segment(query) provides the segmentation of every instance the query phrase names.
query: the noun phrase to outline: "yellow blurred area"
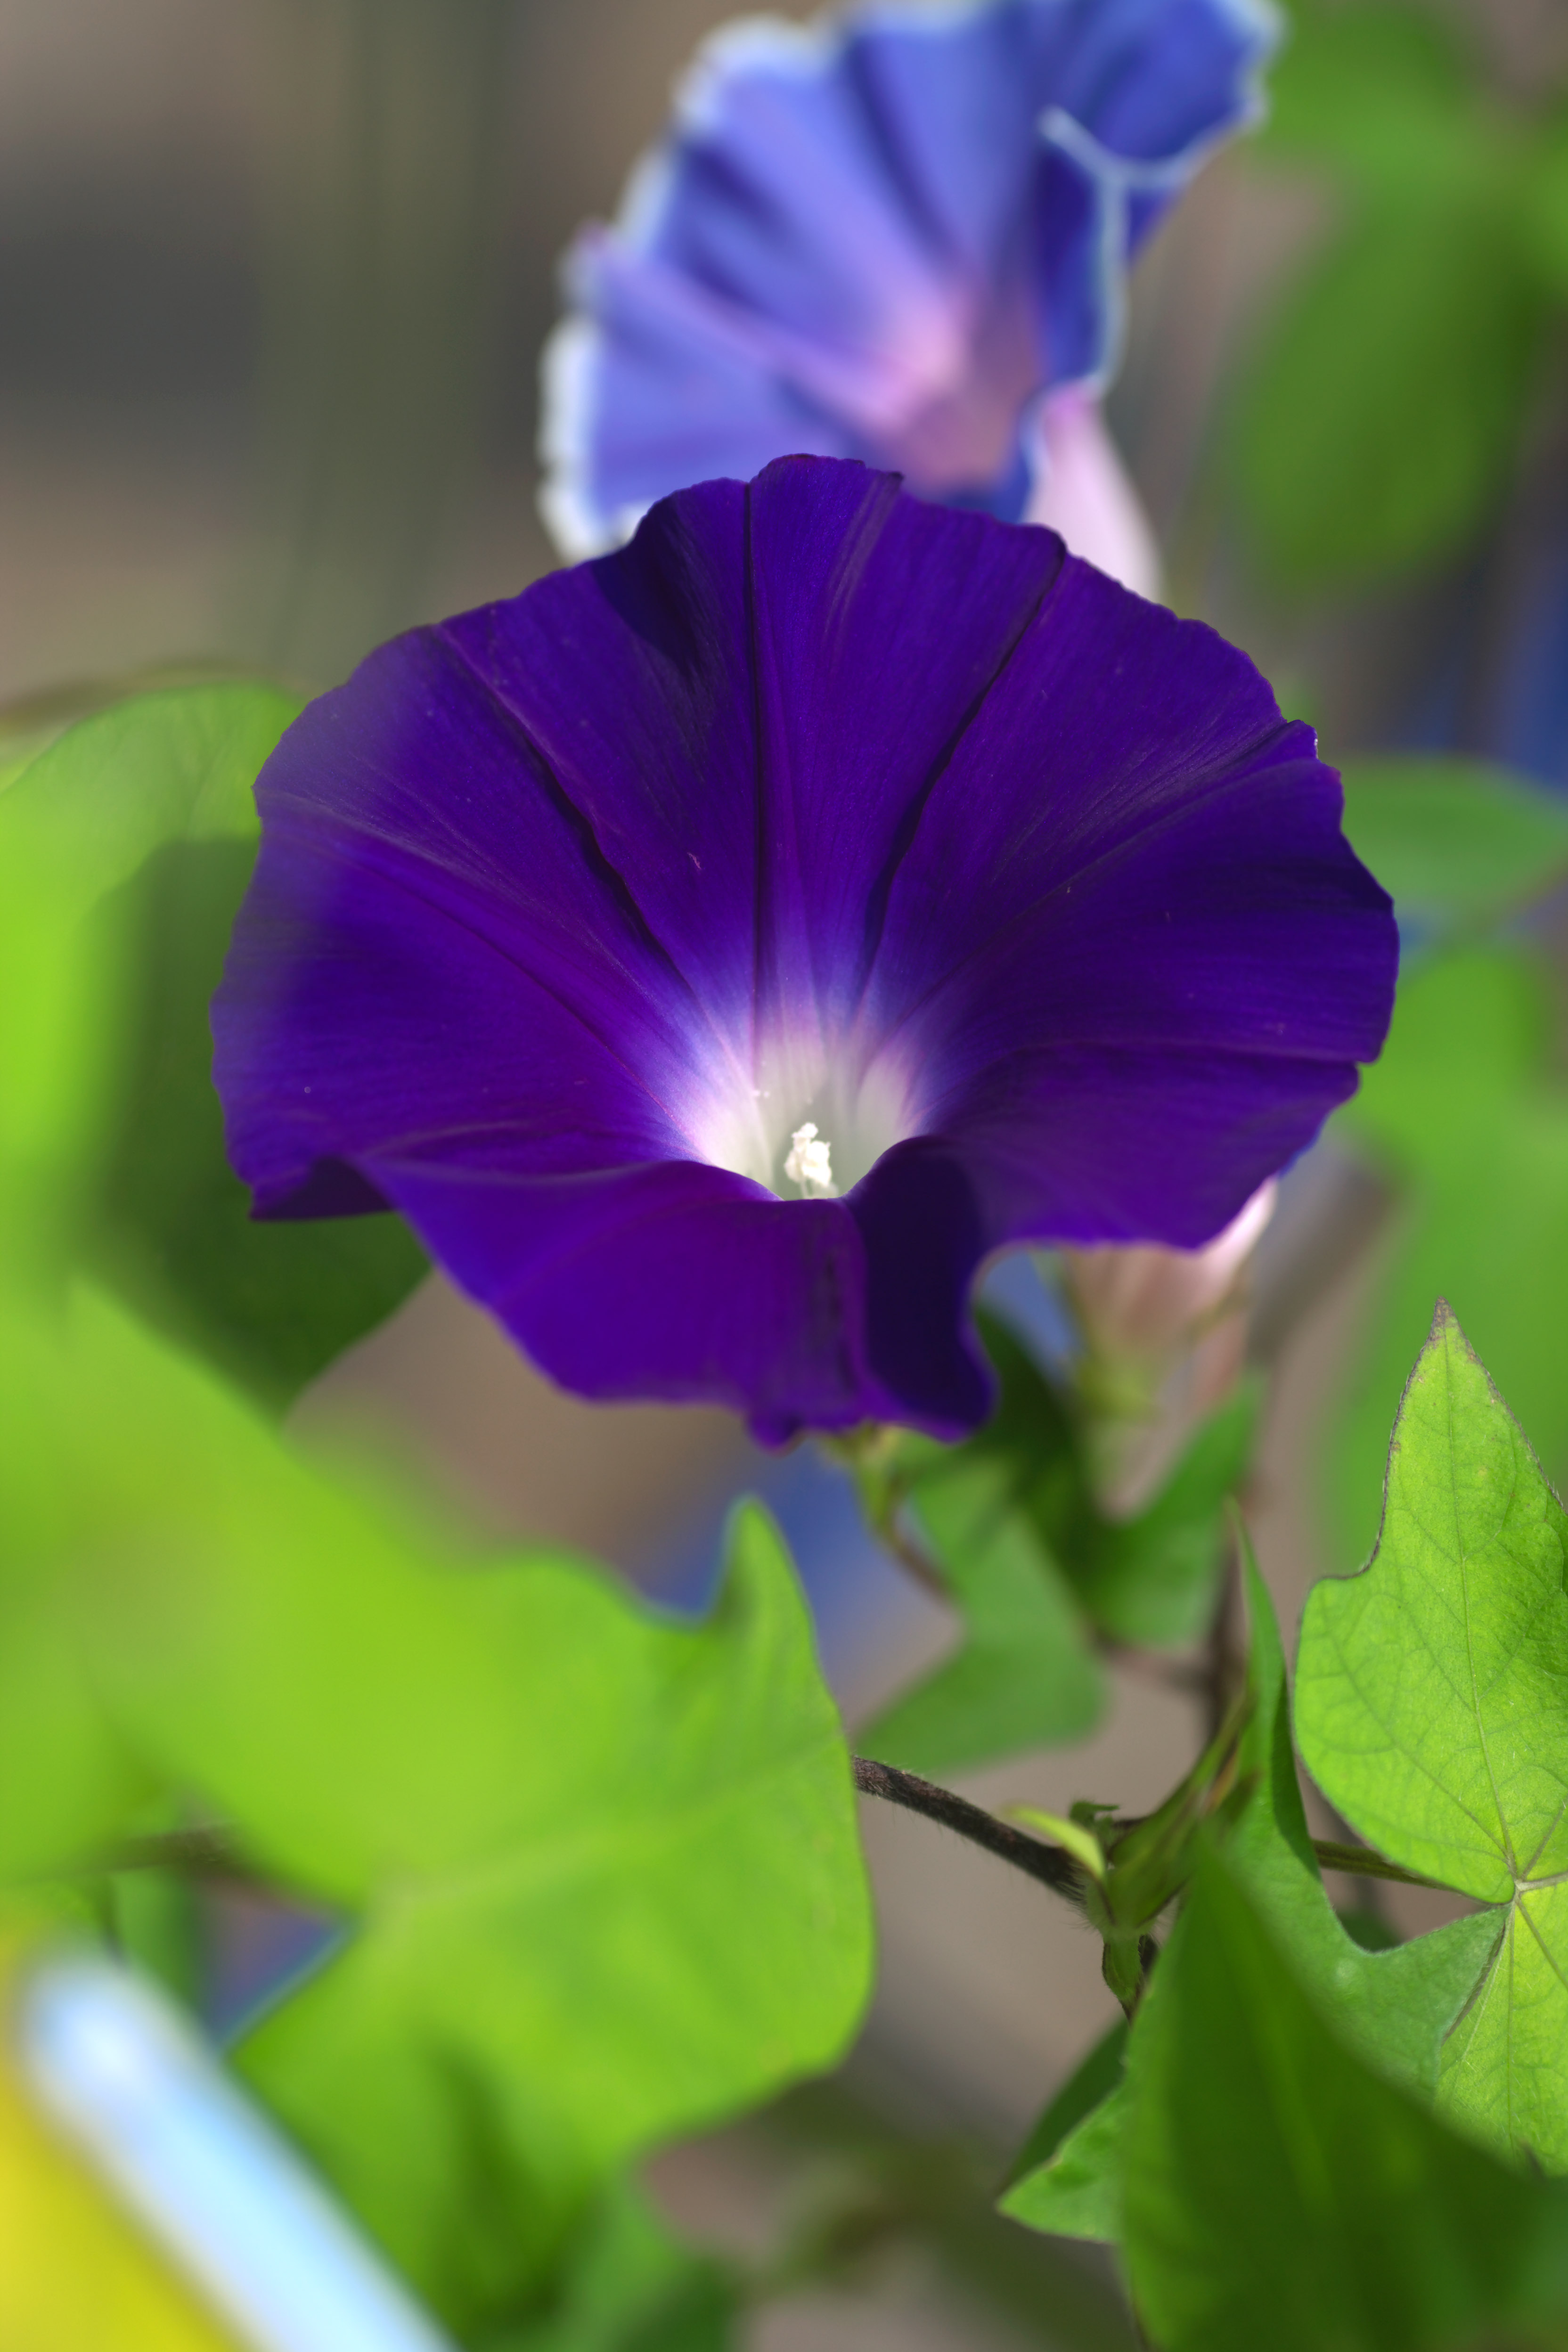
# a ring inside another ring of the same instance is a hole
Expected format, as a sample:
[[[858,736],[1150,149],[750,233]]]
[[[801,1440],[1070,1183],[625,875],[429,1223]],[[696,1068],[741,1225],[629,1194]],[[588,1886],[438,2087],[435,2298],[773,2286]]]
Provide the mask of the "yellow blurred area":
[[[224,2330],[95,2177],[38,2114],[30,2098],[6,2034],[0,2038],[0,2352],[242,2352],[237,2339]],[[0,1961],[7,1983],[14,1970]]]

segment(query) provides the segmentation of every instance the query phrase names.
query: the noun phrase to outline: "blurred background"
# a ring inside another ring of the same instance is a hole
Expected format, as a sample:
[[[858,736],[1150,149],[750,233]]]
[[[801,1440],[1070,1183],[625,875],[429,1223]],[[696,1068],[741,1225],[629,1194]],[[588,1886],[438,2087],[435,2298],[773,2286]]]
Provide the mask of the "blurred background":
[[[5,0],[0,9],[0,700],[27,702],[153,666],[258,667],[323,687],[392,630],[518,590],[554,561],[535,511],[538,352],[557,314],[556,258],[582,220],[613,213],[629,166],[664,124],[671,79],[723,9],[699,0]],[[1568,785],[1568,233],[1567,0],[1484,0],[1391,10],[1324,0],[1277,69],[1274,128],[1211,163],[1141,262],[1110,424],[1161,541],[1172,601],[1244,644],[1335,759],[1385,748],[1455,750]],[[899,2244],[844,2291],[779,2307],[758,2326],[764,2351],[1128,2341],[1106,2279],[1091,2260],[985,2220],[984,2179],[1111,2011],[1094,1945],[1026,1884],[886,1808],[866,1820],[884,1935],[883,1990],[864,2045],[841,2084],[795,2097],[776,2117],[659,2160],[655,2181],[668,2209],[698,2234],[757,2244],[851,2152],[876,2178],[973,2175],[973,2217],[919,2257]],[[435,1277],[297,1409],[304,1443],[373,1452],[471,1528],[475,1544],[540,1536],[583,1544],[682,1604],[700,1600],[728,1497],[755,1486],[781,1512],[812,1587],[829,1668],[853,1722],[950,1639],[945,1616],[865,1549],[848,1493],[812,1453],[764,1458],[722,1414],[591,1410],[553,1392]],[[1258,1266],[1252,1346],[1272,1378],[1250,1518],[1289,1626],[1313,1576],[1360,1556],[1322,1464],[1331,1439],[1363,1477],[1393,1361],[1415,1352],[1389,1301],[1412,1274],[1405,1176],[1332,1136],[1292,1178]],[[1500,1232],[1484,1184],[1453,1197],[1444,1284],[1550,1463],[1568,1451],[1552,1302],[1568,1303],[1568,1235],[1553,1176],[1522,1235]],[[1190,1760],[1194,1708],[1172,1687],[1122,1674],[1109,1724],[1087,1748],[1028,1759],[966,1783],[984,1802],[1153,1801]],[[226,1925],[236,2011],[289,1956],[290,1929],[234,1909]],[[1524,938],[1533,982],[1555,1005],[1561,961],[1550,909]],[[1531,1081],[1565,1136],[1558,1024]],[[1508,1309],[1513,1245],[1534,1252],[1531,1328]],[[1323,1433],[1349,1378],[1373,1435]],[[1340,47],[1304,37],[1337,18]]]

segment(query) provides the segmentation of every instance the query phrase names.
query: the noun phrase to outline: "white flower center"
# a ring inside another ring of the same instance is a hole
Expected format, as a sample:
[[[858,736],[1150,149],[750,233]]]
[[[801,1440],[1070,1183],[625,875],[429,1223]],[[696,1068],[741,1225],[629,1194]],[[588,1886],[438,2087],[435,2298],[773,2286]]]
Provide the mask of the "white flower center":
[[[808,1120],[792,1133],[790,1151],[783,1163],[784,1177],[799,1185],[803,1198],[823,1198],[836,1196],[837,1189],[831,1172],[830,1157],[831,1147],[827,1139],[820,1137],[816,1123]]]
[[[839,1040],[825,1043],[819,1029],[804,1022],[793,1029],[779,1026],[746,1055],[711,1068],[711,1076],[682,1123],[698,1156],[761,1183],[783,1201],[839,1199],[851,1192],[885,1151],[920,1129],[914,1088],[900,1062],[882,1055],[869,1055]]]

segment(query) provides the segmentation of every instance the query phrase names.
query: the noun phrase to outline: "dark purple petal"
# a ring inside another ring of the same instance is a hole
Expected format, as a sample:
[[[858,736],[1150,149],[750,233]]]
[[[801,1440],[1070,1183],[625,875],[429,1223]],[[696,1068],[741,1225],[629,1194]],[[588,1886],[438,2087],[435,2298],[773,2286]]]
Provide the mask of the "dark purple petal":
[[[927,515],[888,478],[853,466],[784,461],[751,487],[717,483],[659,506],[624,554],[557,577],[513,602],[445,625],[444,634],[544,760],[662,949],[749,1055],[754,1029],[786,998],[835,1015],[847,1009],[875,942],[885,886],[927,794],[1038,610],[1063,562],[1060,543],[1044,531],[1005,531],[977,514]]]
[[[900,1402],[891,1418],[906,1419],[943,1436],[957,1436],[984,1420],[993,1399],[993,1384],[971,1330],[967,1301],[972,1278],[988,1245],[981,1202],[971,1172],[939,1142],[921,1138],[899,1144],[884,1154],[846,1202],[860,1232],[866,1253],[865,1349],[871,1371]]]
[[[935,1103],[1033,1024],[1061,1044],[1186,1050],[1205,1043],[1234,1052],[1350,1063],[1372,1057],[1383,1037],[1394,970],[1385,898],[1342,839],[1339,778],[1315,758],[1310,730],[1283,723],[1268,686],[1247,658],[1202,625],[1179,621],[1069,558],[1038,624],[1021,644],[930,797],[895,880],[867,1008],[876,1028],[924,1071],[924,1099]]]
[[[310,1209],[321,1167],[467,1136],[478,1150],[497,1131],[545,1167],[679,1149],[678,1119],[691,1082],[692,999],[536,756],[438,631],[403,638],[368,659],[349,687],[313,703],[284,738],[258,786],[264,842],[215,1015],[231,1151],[266,1214]]]
[[[1327,1112],[1354,1089],[1354,1066],[1233,1056],[1068,1048],[1023,1054],[994,1065],[973,1084],[948,1151],[970,1180],[988,1247],[1028,1239],[1083,1244],[1150,1241],[1191,1249],[1214,1239],[1258,1185],[1310,1141]]]
[[[848,1206],[835,1201],[783,1202],[734,1173],[687,1161],[647,1162],[558,1177],[430,1161],[374,1165],[375,1179],[461,1285],[486,1305],[557,1382],[592,1399],[716,1403],[747,1414],[763,1442],[781,1444],[804,1426],[842,1428],[871,1417],[902,1417],[904,1398],[879,1379],[866,1354],[867,1254]]]
[[[590,1396],[707,1399],[745,1410],[763,1434],[895,1417],[947,1435],[984,1412],[987,1388],[967,1329],[966,1289],[985,1252],[1020,1238],[1203,1243],[1310,1137],[1380,1044],[1391,1002],[1395,938],[1386,899],[1340,836],[1338,783],[1241,654],[1067,559],[1054,535],[921,504],[857,465],[798,459],[666,500],[624,552],[385,647],[286,735],[259,782],[263,845],[214,1016],[232,1154],[264,1214],[336,1213],[387,1201],[554,1377]],[[814,1121],[845,1198],[789,1198],[791,1135]]]

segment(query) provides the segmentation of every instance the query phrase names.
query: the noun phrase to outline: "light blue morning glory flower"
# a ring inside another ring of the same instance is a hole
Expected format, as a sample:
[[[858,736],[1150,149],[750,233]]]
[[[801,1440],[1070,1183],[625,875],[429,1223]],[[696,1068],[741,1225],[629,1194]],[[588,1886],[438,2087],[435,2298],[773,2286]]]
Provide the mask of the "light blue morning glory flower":
[[[704,47],[680,92],[668,139],[637,172],[617,225],[584,231],[567,264],[573,313],[554,335],[546,359],[544,511],[566,553],[582,556],[620,542],[655,499],[701,478],[750,477],[780,453],[850,457],[898,470],[922,495],[1019,520],[1039,473],[1047,409],[1062,397],[1070,441],[1116,362],[1129,258],[1215,144],[1259,111],[1258,75],[1278,32],[1268,0],[959,0],[959,5],[875,6],[807,27],[760,17],[725,27]]]

